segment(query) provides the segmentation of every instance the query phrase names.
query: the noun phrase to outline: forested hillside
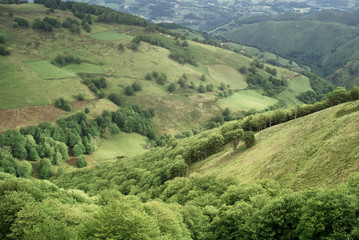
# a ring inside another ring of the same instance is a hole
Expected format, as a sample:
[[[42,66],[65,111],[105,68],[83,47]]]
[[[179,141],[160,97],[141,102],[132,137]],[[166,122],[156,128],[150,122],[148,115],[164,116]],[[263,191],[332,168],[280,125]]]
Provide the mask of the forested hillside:
[[[358,12],[338,12],[324,11],[319,13],[307,14],[298,14],[288,13],[270,17],[261,16],[255,17],[240,17],[227,24],[212,31],[215,36],[222,36],[231,41],[238,42],[243,44],[252,45],[280,55],[286,58],[292,59],[302,64],[310,66],[314,72],[323,76],[328,76],[337,69],[342,67],[348,62],[358,57],[358,52],[355,47],[358,40]]]
[[[181,29],[171,30],[150,23],[139,17],[100,6],[68,1],[36,0],[34,4],[11,4],[13,0],[3,0],[0,8],[0,239],[213,239],[359,239],[359,177],[358,173],[359,129],[357,125],[359,114],[359,88],[342,82],[348,89],[338,87],[282,58],[275,60],[298,68],[294,71],[265,63],[259,58],[253,58],[234,44],[230,45],[218,40],[189,38]]]

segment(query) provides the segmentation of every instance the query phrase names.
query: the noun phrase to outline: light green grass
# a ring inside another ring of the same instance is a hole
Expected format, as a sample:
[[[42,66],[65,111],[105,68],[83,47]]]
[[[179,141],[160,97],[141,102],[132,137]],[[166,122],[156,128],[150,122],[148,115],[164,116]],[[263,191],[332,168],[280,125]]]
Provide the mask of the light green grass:
[[[306,77],[300,74],[293,74],[292,72],[286,71],[278,70],[279,75],[277,76],[283,76],[289,83],[288,88],[283,91],[275,96],[278,99],[283,101],[288,105],[286,106],[290,107],[303,104],[297,98],[297,96],[301,93],[308,91],[313,91],[310,85],[310,80]]]
[[[46,79],[54,79],[69,78],[76,77],[76,74],[72,72],[67,71],[52,64],[51,63],[51,62],[47,60],[45,60],[41,61],[27,62],[27,66],[28,65],[43,78]]]
[[[233,176],[242,182],[255,182],[261,179],[274,179],[285,187],[289,187],[297,190],[309,187],[333,187],[346,181],[351,173],[359,171],[358,153],[359,149],[359,133],[357,123],[359,116],[359,101],[338,106],[304,117],[266,129],[256,134],[256,145],[246,150],[242,143],[235,153],[229,145],[224,151],[205,160],[196,163],[191,166],[191,172],[212,173],[222,177]]]
[[[102,32],[96,33],[89,35],[93,38],[98,40],[109,41],[115,41],[129,38],[129,36],[124,34],[122,34],[117,31],[106,31]]]
[[[248,85],[243,75],[241,74],[236,70],[229,66],[223,65],[209,65],[208,68],[210,74],[212,78],[213,78],[217,81],[218,85],[222,82],[226,84],[227,85],[231,85],[231,88],[238,89],[243,89],[247,88]]]
[[[251,109],[255,109],[259,111],[263,110],[268,107],[277,103],[279,101],[272,98],[264,96],[253,90],[243,90],[245,91],[240,91],[226,98],[220,99],[217,103],[220,108],[223,109],[227,107],[231,109],[233,111],[247,111]]]
[[[145,137],[136,133],[127,134],[129,133],[120,132],[122,133],[117,134],[113,136],[107,140],[101,139],[100,145],[96,151],[91,156],[96,160],[103,160],[116,158],[118,156],[124,156],[129,157],[144,153],[146,151],[145,147],[149,140]]]
[[[101,66],[94,64],[86,63],[82,63],[80,64],[71,64],[61,68],[62,70],[76,74],[81,73],[103,73],[103,70]]]

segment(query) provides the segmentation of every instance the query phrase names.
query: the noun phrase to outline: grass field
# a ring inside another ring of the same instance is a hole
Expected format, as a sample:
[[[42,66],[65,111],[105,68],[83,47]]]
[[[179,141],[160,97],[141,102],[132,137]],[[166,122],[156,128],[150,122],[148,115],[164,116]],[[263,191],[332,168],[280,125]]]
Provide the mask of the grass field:
[[[118,31],[105,31],[103,32],[96,33],[89,35],[93,38],[98,40],[107,41],[115,41],[119,40],[128,39],[129,37],[128,35],[119,33]]]
[[[148,142],[147,138],[141,135],[134,133],[129,134],[121,132],[121,133],[117,134],[113,136],[107,140],[101,139],[100,145],[96,151],[91,156],[96,160],[100,160],[113,159],[119,156],[131,157],[146,152],[145,146],[146,146]]]
[[[216,80],[218,85],[222,82],[226,84],[226,86],[231,84],[231,88],[238,89],[245,89],[249,86],[245,80],[244,76],[241,74],[236,70],[231,67],[224,65],[210,65],[209,64],[208,69],[210,76]]]
[[[222,109],[228,107],[233,111],[247,111],[253,109],[260,110],[258,111],[263,110],[268,107],[277,103],[279,101],[272,98],[264,96],[253,90],[244,90],[233,94],[233,95],[226,98],[221,99],[217,102],[218,106]]]
[[[225,150],[210,158],[194,164],[190,167],[191,172],[212,173],[223,177],[232,176],[243,182],[253,182],[262,179],[272,179],[276,180],[285,187],[289,187],[298,190],[309,186],[324,187],[332,187],[346,181],[350,173],[359,171],[359,133],[357,123],[359,116],[359,101],[344,104],[304,117],[266,129],[256,134],[256,145],[246,150],[242,144],[235,153],[229,145]]]
[[[85,63],[81,63],[79,64],[71,64],[66,66],[62,68],[61,69],[65,71],[77,74],[80,73],[103,73],[103,70],[101,66],[95,64]]]
[[[76,77],[76,74],[72,72],[67,71],[54,65],[49,61],[45,60],[43,61],[27,62],[27,66],[28,65],[43,78],[46,79],[54,79],[69,78]]]

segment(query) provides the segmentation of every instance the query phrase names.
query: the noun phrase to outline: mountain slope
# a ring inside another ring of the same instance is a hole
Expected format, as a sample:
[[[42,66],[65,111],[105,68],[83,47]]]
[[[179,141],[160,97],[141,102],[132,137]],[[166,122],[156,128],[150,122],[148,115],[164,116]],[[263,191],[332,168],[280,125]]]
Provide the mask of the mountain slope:
[[[217,36],[222,36],[231,41],[238,42],[249,45],[253,45],[297,61],[303,64],[311,66],[316,72],[327,76],[340,67],[357,56],[352,44],[349,43],[355,40],[359,33],[359,28],[339,23],[302,19],[298,16],[292,19],[272,20],[271,18],[248,23],[244,20],[236,20],[232,23],[211,32]]]
[[[257,141],[255,146],[247,150],[241,148],[235,153],[230,147],[225,151],[191,166],[191,172],[210,173],[215,173],[222,176],[235,176],[240,182],[253,182],[267,178],[279,181],[283,185],[295,189],[301,189],[309,187],[332,187],[346,181],[350,173],[359,171],[359,129],[357,123],[359,116],[359,101],[347,103],[269,128],[256,134]]]
[[[348,89],[352,88],[354,86],[358,86],[359,84],[359,59],[354,60],[348,63],[342,68],[337,70],[335,73],[331,74],[328,78],[329,81],[338,86],[342,86],[347,88]]]
[[[155,128],[157,132],[162,133],[168,131],[174,134],[199,127],[231,105],[236,105],[232,112],[242,113],[251,109],[253,98],[263,99],[263,88],[248,91],[246,79],[249,73],[241,73],[237,70],[241,67],[249,68],[253,60],[242,55],[220,48],[180,39],[177,43],[175,37],[155,31],[148,25],[146,29],[142,19],[138,25],[129,24],[103,23],[108,18],[92,15],[91,33],[80,30],[80,34],[72,33],[62,26],[54,28],[52,32],[47,32],[30,28],[12,28],[13,20],[19,17],[29,20],[31,27],[36,18],[42,19],[46,17],[57,19],[61,24],[68,18],[81,22],[80,18],[76,17],[69,11],[55,10],[54,14],[40,4],[22,4],[20,5],[1,5],[0,33],[5,39],[5,48],[10,51],[10,56],[1,56],[0,69],[2,73],[0,96],[0,109],[18,108],[19,115],[14,114],[12,121],[16,123],[25,107],[53,104],[60,96],[71,102],[77,102],[77,96],[81,95],[87,100],[78,110],[88,107],[92,113],[99,113],[103,110],[113,110],[117,106],[104,97],[114,93],[119,95],[125,102],[146,107],[154,107],[156,111]],[[255,70],[266,80],[272,75],[265,71],[265,67],[276,68],[278,78],[284,79],[288,87],[282,89],[280,93],[270,97],[255,110],[263,110],[282,100],[288,107],[302,103],[295,97],[300,93],[312,90],[308,78],[282,68],[265,65],[264,69]],[[83,73],[96,77],[104,77],[108,85],[96,94],[83,83]],[[78,57],[83,63],[71,65],[60,67],[49,63],[59,55]],[[174,50],[188,53],[196,60],[197,64],[183,64],[170,57]],[[145,76],[154,72],[163,73],[167,76],[167,81],[157,84],[156,79],[146,80]],[[142,85],[142,91],[138,91],[132,96],[127,96],[123,90],[135,83]],[[165,47],[143,41],[135,44],[137,49],[132,49],[135,37],[146,36]],[[233,99],[219,103],[225,91],[227,96],[230,89],[233,94]],[[178,89],[171,93],[168,89],[171,83]],[[200,85],[203,85],[204,93],[198,93]],[[223,81],[225,90],[218,89]],[[40,117],[33,117],[43,120],[54,120]],[[0,111],[0,118],[5,119],[1,114],[8,114]],[[13,123],[13,127],[20,126]],[[182,80],[182,85],[177,82]],[[21,126],[27,126],[22,122]]]

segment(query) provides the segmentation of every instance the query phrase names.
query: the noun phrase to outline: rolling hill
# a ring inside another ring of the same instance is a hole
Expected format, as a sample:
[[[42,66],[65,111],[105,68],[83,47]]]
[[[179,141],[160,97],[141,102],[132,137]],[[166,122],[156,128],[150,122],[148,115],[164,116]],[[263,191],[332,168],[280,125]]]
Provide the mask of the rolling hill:
[[[276,53],[282,56],[296,61],[302,64],[310,66],[313,71],[324,76],[328,76],[337,69],[343,67],[347,62],[356,58],[358,54],[356,50],[355,46],[359,32],[357,27],[358,21],[356,20],[351,22],[347,21],[344,13],[338,14],[337,19],[330,21],[327,19],[332,19],[330,16],[326,17],[319,15],[297,15],[289,14],[277,17],[253,18],[236,19],[224,26],[216,29],[211,32],[216,36],[222,36],[231,41],[254,46],[270,52]],[[354,19],[358,19],[355,13],[346,13]]]
[[[354,86],[358,86],[359,84],[359,80],[358,76],[359,70],[359,64],[358,59],[356,59],[348,63],[342,68],[339,69],[328,77],[328,80],[334,84],[338,86],[342,86],[348,89],[352,88]]]
[[[99,22],[94,14],[90,33],[82,30],[80,34],[72,33],[64,27],[57,27],[51,32],[21,27],[17,28],[11,27],[15,18],[24,18],[31,23],[37,18],[42,19],[46,17],[53,18],[62,23],[68,18],[81,22],[73,13],[56,9],[52,14],[44,6],[36,4],[23,4],[19,5],[1,5],[0,33],[5,39],[4,47],[10,51],[10,55],[1,57],[0,69],[2,73],[0,101],[1,118],[12,115],[11,127],[26,126],[23,122],[16,124],[22,118],[28,106],[41,106],[32,111],[32,118],[42,120],[57,120],[59,113],[49,112],[47,116],[53,116],[47,119],[41,115],[41,111],[54,103],[57,98],[62,97],[79,107],[74,107],[81,111],[86,107],[90,109],[93,116],[103,111],[116,109],[116,105],[106,98],[101,99],[83,83],[83,76],[104,76],[108,84],[101,92],[102,96],[108,96],[112,93],[118,94],[125,102],[142,106],[147,108],[154,107],[156,111],[154,121],[156,133],[170,132],[174,134],[200,127],[210,119],[219,114],[227,107],[233,108],[232,112],[242,113],[252,109],[263,110],[281,101],[288,107],[302,103],[296,98],[301,92],[312,91],[309,79],[301,75],[282,68],[265,65],[264,69],[257,68],[257,73],[266,79],[271,75],[265,71],[265,67],[276,68],[278,78],[284,79],[288,86],[279,93],[268,97],[268,101],[263,101],[263,89],[248,90],[246,79],[249,73],[241,73],[237,70],[243,66],[249,69],[253,60],[242,55],[220,48],[190,41],[180,40],[180,44],[187,42],[189,47],[178,46],[174,37],[160,32],[152,32],[144,27],[139,26]],[[196,60],[196,64],[182,64],[168,57],[175,49],[188,51]],[[50,63],[59,55],[70,55],[81,60],[81,64],[72,64],[62,67]],[[164,48],[141,40],[137,50],[130,50],[135,36],[151,36],[164,46]],[[145,79],[145,75],[154,71],[165,74],[168,80],[163,85]],[[143,88],[133,96],[127,96],[123,91],[135,82]],[[219,85],[225,83],[224,92],[232,91],[233,95],[226,100],[220,97]],[[204,87],[209,85],[211,90],[204,93],[198,93],[197,89],[202,83]],[[177,90],[172,94],[167,90],[170,83],[176,84]],[[76,100],[78,95],[82,95],[86,101],[76,105]],[[178,89],[177,83],[183,76],[186,78]],[[258,99],[258,105],[251,104]],[[205,78],[201,80],[203,74]]]
[[[116,12],[107,8],[77,3],[47,0],[43,2],[48,8],[38,4],[0,5],[0,233],[0,239],[51,239],[55,240],[90,239],[128,239],[185,240],[232,239],[357,239],[359,235],[359,184],[358,163],[359,129],[357,125],[359,114],[359,88],[355,87],[350,91],[338,88],[332,92],[329,83],[309,72],[295,72],[265,64],[257,59],[251,59],[239,53],[189,40],[184,36],[158,27],[132,15]],[[324,99],[311,105],[303,105],[297,97],[304,96]],[[207,130],[200,129],[206,123]]]

